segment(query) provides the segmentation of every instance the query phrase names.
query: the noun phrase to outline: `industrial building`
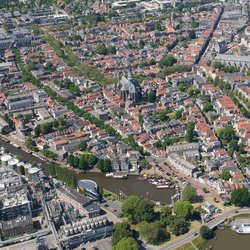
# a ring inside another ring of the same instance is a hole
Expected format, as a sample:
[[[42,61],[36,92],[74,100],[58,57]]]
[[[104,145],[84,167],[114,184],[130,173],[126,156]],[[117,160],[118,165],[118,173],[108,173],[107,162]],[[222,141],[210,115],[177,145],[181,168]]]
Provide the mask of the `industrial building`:
[[[89,218],[92,218],[100,215],[101,214],[101,210],[98,205],[94,204],[90,198],[82,195],[75,190],[67,186],[60,186],[60,187],[56,189],[57,195],[59,198],[67,203],[71,204],[75,209],[79,210],[80,213],[85,216]]]

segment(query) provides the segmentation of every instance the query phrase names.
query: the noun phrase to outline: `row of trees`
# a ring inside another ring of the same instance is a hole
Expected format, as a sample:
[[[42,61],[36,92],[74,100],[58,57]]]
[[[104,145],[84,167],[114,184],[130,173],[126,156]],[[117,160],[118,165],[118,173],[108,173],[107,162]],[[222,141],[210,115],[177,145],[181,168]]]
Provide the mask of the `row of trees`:
[[[56,160],[57,156],[57,154],[49,150],[45,149],[43,151],[42,149],[42,154],[47,157],[53,160]]]
[[[66,63],[70,66],[74,66],[77,67],[79,75],[82,75],[89,78],[94,81],[101,85],[104,85],[108,83],[108,81],[104,76],[97,68],[93,68],[86,64],[81,63],[81,61],[78,56],[75,55],[75,54],[70,47],[65,47],[63,51],[62,47],[63,47],[60,41],[59,41],[52,36],[48,34],[44,36],[44,40],[52,46],[58,56],[64,59]]]
[[[53,177],[54,178],[56,178],[64,183],[65,183],[69,186],[73,188],[76,188],[77,186],[77,180],[74,175],[70,170],[63,166],[58,164],[50,164],[49,167],[49,175]]]
[[[67,158],[67,162],[69,165],[82,170],[88,170],[90,168],[94,167],[98,161],[98,159],[95,155],[91,154],[83,154],[79,157],[72,154],[70,154]]]
[[[104,173],[112,172],[112,165],[110,160],[108,159],[99,159],[97,163],[97,168],[100,170]]]
[[[191,143],[192,142],[194,142],[196,137],[196,134],[194,128],[195,130],[195,124],[194,122],[190,122],[187,124],[186,131],[186,140]]]
[[[223,64],[219,61],[215,61],[213,64],[213,67],[217,69],[218,69],[227,73],[239,72],[239,69],[237,67],[233,66],[227,66]]]
[[[170,75],[174,73],[178,73],[187,72],[191,71],[191,67],[187,65],[183,64],[175,64],[175,65],[162,68],[162,69],[157,75],[157,77],[162,78],[163,78],[168,75]]]
[[[25,144],[28,149],[36,152],[37,150],[38,152],[38,147],[37,149],[35,141],[30,137],[27,137],[25,141]]]

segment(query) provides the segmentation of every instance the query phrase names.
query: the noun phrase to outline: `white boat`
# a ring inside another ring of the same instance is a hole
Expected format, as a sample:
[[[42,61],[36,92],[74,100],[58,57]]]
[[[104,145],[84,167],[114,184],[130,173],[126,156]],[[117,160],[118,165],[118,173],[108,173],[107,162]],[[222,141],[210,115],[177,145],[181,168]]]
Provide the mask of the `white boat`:
[[[169,185],[157,185],[156,188],[160,189],[169,188]]]
[[[250,234],[250,223],[244,223],[240,225],[239,225],[237,229],[235,226],[235,231],[240,234]]]
[[[113,177],[113,173],[106,173],[106,175],[104,176],[109,177]]]
[[[113,173],[113,178],[121,179],[125,179],[129,176],[126,174],[115,173],[114,175]]]

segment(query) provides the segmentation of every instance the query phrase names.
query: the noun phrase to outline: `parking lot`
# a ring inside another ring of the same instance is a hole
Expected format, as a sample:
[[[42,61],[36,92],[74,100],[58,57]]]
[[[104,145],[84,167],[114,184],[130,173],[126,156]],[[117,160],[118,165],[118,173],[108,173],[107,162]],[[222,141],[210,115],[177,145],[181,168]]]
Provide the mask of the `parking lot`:
[[[93,242],[85,244],[83,244],[80,248],[79,246],[76,250],[86,249],[87,250],[91,250],[96,249],[93,247],[95,247],[99,250],[108,250],[112,249],[111,237],[110,239],[110,237],[108,238],[102,239],[98,241]]]
[[[121,208],[121,202],[116,200],[107,200],[106,202],[102,204],[105,208],[106,209],[113,213],[117,216],[118,216],[122,213]]]

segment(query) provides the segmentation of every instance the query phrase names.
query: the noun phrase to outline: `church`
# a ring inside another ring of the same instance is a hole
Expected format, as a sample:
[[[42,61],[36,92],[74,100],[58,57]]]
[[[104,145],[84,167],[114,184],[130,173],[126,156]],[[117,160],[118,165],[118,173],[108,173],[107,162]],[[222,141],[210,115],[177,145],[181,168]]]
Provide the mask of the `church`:
[[[139,102],[137,101],[141,100],[141,94],[140,87],[133,79],[131,68],[129,65],[127,76],[122,76],[122,77],[119,83],[120,87],[120,99],[126,102],[126,101],[130,101],[134,103]]]

